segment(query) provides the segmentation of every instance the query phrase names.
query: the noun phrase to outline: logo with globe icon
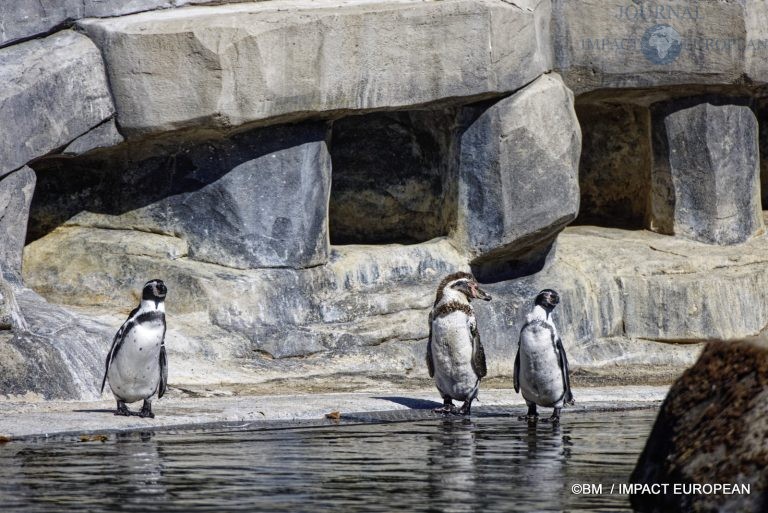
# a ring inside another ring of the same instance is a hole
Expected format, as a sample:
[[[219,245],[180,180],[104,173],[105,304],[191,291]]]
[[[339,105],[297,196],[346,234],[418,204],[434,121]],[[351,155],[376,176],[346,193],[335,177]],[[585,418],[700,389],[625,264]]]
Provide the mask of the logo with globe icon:
[[[668,64],[676,60],[680,54],[682,49],[682,39],[678,31],[668,25],[664,24],[660,24],[651,27],[644,33],[641,45],[642,51],[645,57],[654,64]]]

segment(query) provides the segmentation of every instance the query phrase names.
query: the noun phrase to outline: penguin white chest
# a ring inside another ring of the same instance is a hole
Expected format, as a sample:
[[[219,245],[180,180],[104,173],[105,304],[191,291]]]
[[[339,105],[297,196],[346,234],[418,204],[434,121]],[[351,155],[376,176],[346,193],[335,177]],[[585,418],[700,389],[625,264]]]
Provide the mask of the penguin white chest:
[[[135,324],[124,336],[123,342],[113,360],[108,373],[109,384],[114,394],[125,402],[130,403],[150,397],[157,391],[160,379],[159,355],[164,334],[164,330],[162,322]]]
[[[476,393],[478,380],[471,363],[473,350],[472,337],[470,330],[469,318],[464,312],[452,312],[433,320],[432,327],[433,336],[432,343],[432,352],[435,371],[435,380],[438,390],[443,394],[458,400],[464,400]]]
[[[520,339],[520,385],[522,394],[525,399],[541,406],[552,407],[550,406],[561,407],[565,388],[558,354],[552,339],[552,331],[540,325],[530,325],[523,330]]]

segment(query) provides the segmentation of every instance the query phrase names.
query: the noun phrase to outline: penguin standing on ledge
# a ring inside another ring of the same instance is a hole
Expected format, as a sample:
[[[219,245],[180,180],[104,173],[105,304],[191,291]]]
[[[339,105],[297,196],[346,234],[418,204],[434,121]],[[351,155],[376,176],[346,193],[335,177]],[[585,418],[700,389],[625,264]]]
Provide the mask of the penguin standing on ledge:
[[[551,289],[544,289],[537,295],[533,310],[528,314],[520,335],[518,350],[514,365],[514,387],[516,392],[521,392],[528,407],[527,415],[519,419],[535,420],[538,416],[536,405],[555,408],[549,420],[554,423],[559,422],[561,408],[566,404],[574,404],[574,399],[570,387],[568,363],[565,351],[551,316],[552,312],[560,300],[558,293]]]
[[[143,406],[137,416],[154,418],[151,408],[151,402],[154,396],[163,397],[167,387],[168,364],[164,344],[166,326],[164,301],[168,290],[162,280],[151,280],[144,285],[141,302],[130,314],[115,336],[106,360],[106,368],[101,388],[102,394],[107,380],[117,401],[116,415],[132,415],[125,404],[143,400]]]
[[[473,308],[470,303],[472,299],[491,300],[491,296],[479,288],[478,283],[470,273],[458,272],[445,277],[438,286],[435,302],[429,317],[429,335],[427,347],[426,361],[430,377],[434,378],[436,386],[443,398],[444,406],[434,412],[470,415],[471,404],[478,394],[480,380],[487,374],[484,350],[481,343]],[[465,401],[458,411],[453,404],[453,400]]]

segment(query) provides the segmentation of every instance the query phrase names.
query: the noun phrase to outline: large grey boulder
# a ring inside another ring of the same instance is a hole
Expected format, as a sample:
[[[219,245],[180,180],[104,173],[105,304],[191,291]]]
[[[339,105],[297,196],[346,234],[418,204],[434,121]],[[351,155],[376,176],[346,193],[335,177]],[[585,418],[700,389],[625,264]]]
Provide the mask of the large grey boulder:
[[[104,368],[104,360],[115,331],[71,314],[59,306],[48,303],[29,289],[17,288],[15,293],[18,306],[24,313],[25,322],[23,326],[16,325],[13,331],[0,331],[0,397],[10,398],[23,397],[29,401],[30,393],[45,399],[92,400],[98,398],[100,381]]]
[[[686,84],[739,84],[747,72],[756,80],[765,80],[765,47],[749,45],[764,45],[765,27],[758,24],[765,19],[764,1],[754,0],[743,2],[723,2],[710,0],[677,3],[629,2],[622,0],[553,0],[551,24],[556,70],[562,74],[566,84],[578,94],[589,91],[616,88],[642,88]]]
[[[629,496],[634,510],[644,513],[681,513],[704,511],[759,513],[768,510],[768,475],[765,471],[768,462],[765,441],[768,436],[768,343],[762,341],[714,342],[709,344],[698,361],[671,388],[629,482],[644,485],[669,485],[668,493],[639,493]],[[715,484],[740,485],[736,491],[727,492],[710,489]],[[690,492],[693,484],[710,486],[700,493]],[[748,494],[741,489],[742,484],[750,487]],[[674,486],[681,488],[674,494]]]
[[[766,51],[768,51],[768,3],[762,0],[746,0],[745,4],[747,36],[745,40],[745,46],[746,74],[753,82],[764,83],[768,82],[768,59],[766,59]]]
[[[20,282],[22,262],[22,254],[25,243],[29,210],[35,188],[36,178],[34,171],[27,166],[0,179],[0,242],[0,270],[2,274],[0,280],[4,274],[7,278]]]
[[[13,326],[13,316],[11,303],[12,299],[12,292],[9,285],[4,280],[0,279],[0,330],[10,330]]]
[[[252,122],[303,117],[311,113],[402,108],[463,97],[475,97],[516,90],[550,68],[549,42],[545,31],[548,20],[540,12],[547,9],[548,1],[522,8],[509,3],[487,0],[449,0],[441,2],[399,1],[372,4],[366,1],[310,3],[290,0],[208,7],[199,7],[151,12],[110,19],[83,20],[77,24],[94,39],[104,55],[118,111],[118,122],[127,135],[203,126],[230,127]]]
[[[458,195],[459,205],[456,238],[467,251],[475,264],[513,260],[536,248],[542,248],[552,243],[557,233],[576,217],[579,205],[578,167],[581,148],[581,132],[574,108],[572,93],[555,73],[543,76],[511,97],[498,101],[483,111],[461,134]]]
[[[70,31],[64,31],[43,39],[31,41],[0,50],[0,81],[4,84],[0,96],[0,126],[5,127],[0,133],[0,176],[19,168],[34,158],[45,155],[77,138],[113,115],[114,110],[100,53],[87,36]]]
[[[331,162],[326,142],[327,128],[323,122],[246,131],[228,138],[163,146],[159,154],[150,142],[150,149],[132,146],[82,159],[60,158],[37,164],[40,180],[33,215],[32,238],[62,223],[138,230],[179,236],[189,244],[189,258],[237,268],[276,267],[307,267],[324,263],[328,255],[328,200],[330,192]]]
[[[757,121],[750,107],[738,105],[714,105],[706,100],[692,102],[674,102],[655,106],[653,116],[653,158],[651,204],[651,228],[658,232],[677,235],[713,244],[734,244],[742,242],[763,231],[760,191],[758,132]]]
[[[18,41],[40,36],[67,25],[78,19],[89,17],[107,17],[118,16],[150,10],[177,7],[188,5],[220,3],[236,3],[252,0],[15,0],[0,3],[0,48]]]

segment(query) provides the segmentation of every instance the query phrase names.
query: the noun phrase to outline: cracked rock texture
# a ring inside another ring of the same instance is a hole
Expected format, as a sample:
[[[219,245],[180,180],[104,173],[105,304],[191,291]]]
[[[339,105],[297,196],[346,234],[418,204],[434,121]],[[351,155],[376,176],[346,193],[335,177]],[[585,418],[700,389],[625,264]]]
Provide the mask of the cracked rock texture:
[[[200,4],[216,4],[246,2],[251,0],[14,0],[0,4],[0,46],[8,45],[18,41],[40,36],[68,25],[80,18],[120,16],[139,12]]]
[[[711,100],[701,99],[690,105],[683,103],[661,104],[654,108],[653,150],[654,158],[652,174],[651,225],[654,230],[716,244],[733,244],[742,242],[764,230],[761,210],[758,138],[758,124],[750,106],[712,104]]]
[[[0,277],[17,281],[21,279],[22,254],[25,243],[29,210],[35,188],[36,177],[34,171],[27,166],[19,170],[0,178],[0,239],[4,243],[0,247]]]
[[[33,223],[40,229],[62,223],[120,229],[135,229],[150,232],[176,235],[188,242],[189,258],[237,268],[280,267],[305,267],[325,263],[328,252],[327,216],[331,166],[325,139],[327,130],[323,122],[247,131],[223,140],[210,140],[201,144],[185,143],[168,146],[125,147],[119,156],[100,154],[75,162],[67,158],[53,160],[37,167],[40,178]]]
[[[0,176],[21,167],[34,158],[47,154],[85,133],[113,115],[114,111],[100,52],[88,37],[71,31],[63,31],[46,38],[34,40],[0,50],[0,76],[4,85],[0,98],[0,126],[12,128],[0,131]]]
[[[576,217],[579,205],[578,166],[581,149],[581,132],[573,105],[573,95],[557,74],[543,76],[522,90],[482,111],[461,134],[460,142],[458,239],[465,245],[475,264],[504,262],[523,256],[534,248],[550,244],[559,231]]]
[[[503,2],[486,0],[451,0],[434,3],[414,1],[333,3],[319,4],[298,0],[161,11],[103,20],[84,20],[78,24],[102,49],[119,114],[120,124],[127,134],[134,135],[200,126],[229,127],[276,118],[290,119],[323,112],[403,108],[458,97],[486,95],[519,88],[550,68],[549,57],[535,11],[523,10]]]
[[[440,278],[453,271],[473,271],[495,298],[476,307],[491,379],[508,385],[520,327],[537,291],[555,287],[564,299],[555,315],[575,373],[622,382],[673,377],[694,361],[706,341],[733,342],[762,333],[768,323],[768,247],[760,205],[766,158],[768,9],[762,0],[704,1],[682,4],[581,0],[320,0],[18,0],[0,4],[0,126],[0,397],[94,399],[111,337],[136,303],[142,283],[157,276],[168,283],[170,385],[255,390],[274,383],[427,382],[423,363],[429,310]],[[712,41],[731,41],[731,47],[712,48]]]
[[[711,0],[659,3],[641,1],[628,3],[622,0],[552,0],[552,25],[555,69],[562,74],[567,85],[577,93],[605,89],[660,87],[681,84],[740,84],[744,78],[763,84],[768,77],[765,56],[768,31],[766,22],[768,9],[763,0],[749,0],[730,2]]]
[[[139,291],[139,273],[164,276],[172,292],[167,305],[175,328],[206,351],[221,350],[221,364],[244,357],[250,365],[270,368],[262,377],[310,366],[316,374],[336,373],[342,363],[347,372],[369,372],[376,366],[409,376],[424,376],[423,355],[427,316],[440,276],[468,267],[446,239],[412,246],[338,246],[327,265],[307,270],[280,269],[253,271],[228,270],[186,259],[182,241],[165,236],[64,226],[27,247],[25,266],[27,283],[54,301],[67,301],[90,313],[102,309],[128,309],[133,302],[124,291]],[[768,304],[760,291],[768,284],[768,241],[758,237],[742,248],[737,258],[729,248],[712,247],[648,232],[575,226],[561,233],[554,256],[541,273],[485,286],[495,300],[477,305],[477,314],[492,376],[510,376],[518,334],[536,291],[550,286],[560,291],[564,302],[554,313],[573,367],[613,369],[615,373],[644,366],[684,366],[693,362],[705,340],[736,340],[760,333],[768,323]],[[216,344],[183,323],[191,317],[220,329]],[[185,352],[169,343],[170,355]],[[67,254],[67,259],[55,258],[54,253]]]

